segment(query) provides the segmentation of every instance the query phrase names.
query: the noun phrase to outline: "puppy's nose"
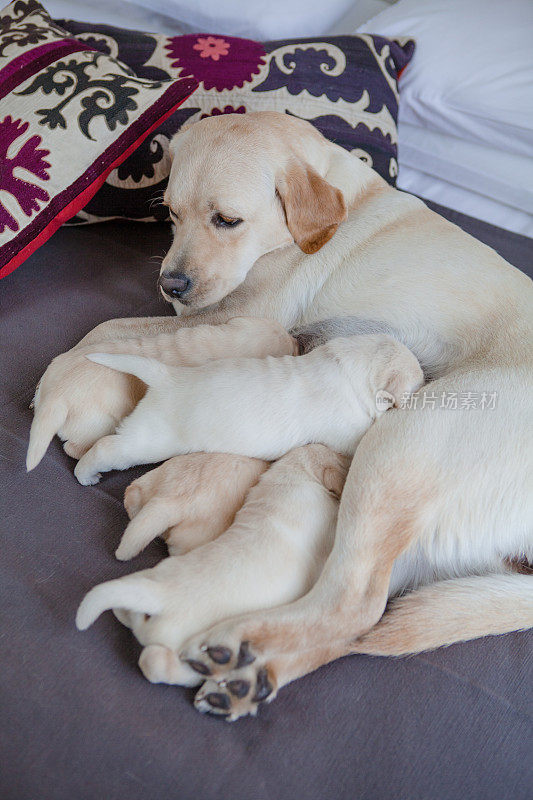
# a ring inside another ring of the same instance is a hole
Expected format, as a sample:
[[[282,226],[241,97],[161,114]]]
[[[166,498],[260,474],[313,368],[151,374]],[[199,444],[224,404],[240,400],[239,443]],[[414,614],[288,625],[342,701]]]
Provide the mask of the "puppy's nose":
[[[181,298],[189,289],[192,282],[185,274],[181,273],[169,274],[163,272],[159,278],[159,285],[164,292],[171,297],[176,298]]]

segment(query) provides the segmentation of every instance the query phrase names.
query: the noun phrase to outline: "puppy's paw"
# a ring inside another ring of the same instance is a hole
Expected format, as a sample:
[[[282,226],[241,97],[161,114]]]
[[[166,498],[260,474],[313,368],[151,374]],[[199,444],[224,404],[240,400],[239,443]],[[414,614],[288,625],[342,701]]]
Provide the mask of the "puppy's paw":
[[[145,677],[152,683],[160,683],[192,687],[202,684],[202,678],[179,659],[176,653],[168,647],[153,644],[144,648],[139,659],[139,666]]]
[[[83,464],[83,459],[79,461],[74,470],[74,474],[80,484],[85,486],[96,485],[100,480],[102,476],[100,472],[94,472],[90,467]]]
[[[272,670],[263,665],[254,664],[229,672],[224,679],[207,679],[195,696],[194,705],[198,711],[224,717],[226,721],[232,722],[246,715],[256,715],[260,704],[271,701],[276,697],[277,691],[276,680]]]

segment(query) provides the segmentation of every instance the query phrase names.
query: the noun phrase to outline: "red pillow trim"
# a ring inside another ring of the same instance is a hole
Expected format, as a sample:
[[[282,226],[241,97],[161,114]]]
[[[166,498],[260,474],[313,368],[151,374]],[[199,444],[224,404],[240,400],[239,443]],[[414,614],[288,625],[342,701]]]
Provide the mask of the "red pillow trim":
[[[13,254],[10,259],[0,270],[0,278],[7,276],[19,266],[48,239],[65,222],[77,213],[90,200],[105,181],[110,172],[122,163],[148,135],[171,115],[192,93],[198,85],[196,80],[187,78],[171,82],[169,89],[113,142],[73,184],[52,199],[49,205],[39,213],[33,221],[22,230],[20,234],[0,248],[0,258]],[[179,98],[172,99],[179,91]],[[148,126],[142,130],[148,121]]]

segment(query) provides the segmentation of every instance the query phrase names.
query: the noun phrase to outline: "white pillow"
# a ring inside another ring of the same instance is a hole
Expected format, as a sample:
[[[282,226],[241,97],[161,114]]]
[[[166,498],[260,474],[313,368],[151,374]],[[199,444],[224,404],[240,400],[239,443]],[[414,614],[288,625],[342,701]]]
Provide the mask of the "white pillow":
[[[360,27],[358,31],[390,36],[405,35],[414,37],[418,45],[414,57],[406,69],[401,82],[400,121],[485,144],[528,157],[533,157],[533,0],[402,0]]]
[[[260,40],[294,37],[308,37],[323,34],[352,6],[355,0],[133,0],[139,5],[173,18],[187,31],[196,32],[222,33]]]

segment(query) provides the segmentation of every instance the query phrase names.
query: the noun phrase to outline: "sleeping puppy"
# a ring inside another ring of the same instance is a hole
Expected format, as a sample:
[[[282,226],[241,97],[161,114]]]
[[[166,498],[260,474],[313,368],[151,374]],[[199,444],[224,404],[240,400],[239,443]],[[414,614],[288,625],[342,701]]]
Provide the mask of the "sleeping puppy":
[[[352,454],[371,422],[388,407],[375,401],[378,395],[392,406],[402,393],[415,391],[421,385],[423,376],[418,360],[405,346],[388,336],[373,335],[335,339],[303,356],[259,359],[228,359],[193,368],[174,368],[139,356],[96,353],[86,356],[96,363],[134,374],[150,387],[130,416],[123,421],[116,434],[102,438],[78,462],[74,473],[82,485],[97,484],[101,472],[160,461],[187,452],[226,452],[270,460],[278,458],[292,448],[312,442],[321,442],[344,454]]]
[[[117,558],[124,560],[134,557],[156,537],[161,536],[166,542],[170,555],[180,555],[215,538],[230,526],[237,511],[242,505],[247,492],[268,466],[268,462],[241,456],[217,453],[193,453],[172,458],[135,481],[125,490],[124,504],[131,521],[126,529],[116,553]],[[386,334],[398,339],[397,331],[379,321],[371,321],[354,317],[347,317],[321,321],[291,330],[302,355],[334,338],[356,335]]]
[[[243,456],[215,453],[194,453],[173,458],[134,481],[125,491],[124,504],[131,521],[127,527],[116,553],[117,558],[124,560],[134,557],[156,537],[161,536],[165,539],[170,555],[181,555],[216,538],[231,525],[236,513],[242,506],[247,493],[269,466],[268,462]]]
[[[86,356],[95,350],[96,343],[110,353],[123,353],[153,358],[171,366],[185,365],[192,366],[216,359],[244,356],[261,358],[267,355],[283,355],[296,353],[296,342],[278,323],[268,320],[237,317],[222,325],[203,325],[193,328],[164,332],[165,326],[161,323],[162,332],[150,335],[142,335],[146,325],[146,320],[124,320],[128,325],[101,325],[85,337],[76,347],[54,359],[39,382],[33,403],[35,414],[31,429],[27,460],[28,471],[38,465],[55,433],[64,441],[64,448],[68,455],[78,459],[99,439],[114,432],[119,422],[133,410],[146,391],[146,385],[135,376],[111,370],[89,361]],[[135,337],[135,330],[142,334]]]
[[[88,628],[104,610],[113,608],[117,617],[130,628],[144,648],[138,664],[149,681],[194,686],[205,680],[192,666],[179,660],[178,653],[189,637],[235,614],[281,605],[304,595],[316,581],[333,544],[338,505],[350,461],[318,443],[293,450],[269,468],[250,491],[232,526],[217,539],[182,556],[168,557],[155,567],[101,584],[87,593],[79,608],[75,622],[80,630]],[[232,718],[254,711],[260,701],[266,699],[267,686],[246,686],[242,683],[228,687],[240,704]],[[196,704],[201,710],[208,707],[200,693]],[[210,655],[224,663],[225,654],[221,651]],[[216,697],[209,697],[209,710],[216,706]],[[246,654],[243,650],[242,662],[246,664]]]

